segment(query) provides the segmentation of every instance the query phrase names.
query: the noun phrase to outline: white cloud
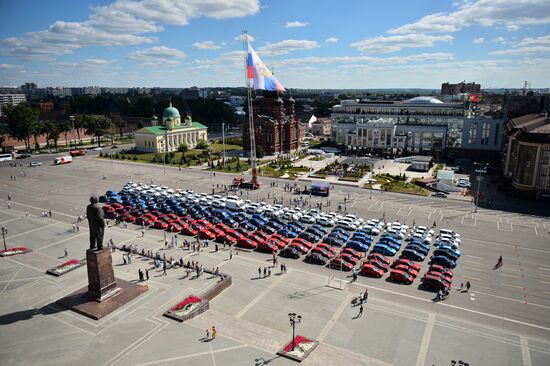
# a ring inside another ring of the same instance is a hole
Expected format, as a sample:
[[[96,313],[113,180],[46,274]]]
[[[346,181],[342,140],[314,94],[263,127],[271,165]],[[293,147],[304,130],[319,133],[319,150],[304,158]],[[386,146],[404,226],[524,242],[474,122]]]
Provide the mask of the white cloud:
[[[259,11],[259,0],[242,0],[238,1],[214,0],[145,0],[138,1],[118,0],[108,6],[99,6],[92,8],[89,19],[81,22],[74,22],[56,21],[46,30],[31,32],[20,38],[13,37],[4,39],[0,43],[5,46],[0,49],[0,54],[15,57],[26,60],[37,60],[50,59],[55,56],[71,54],[77,49],[89,46],[110,46],[133,45],[156,42],[156,38],[140,36],[145,33],[159,32],[163,30],[163,24],[187,25],[190,20],[195,18],[206,17],[218,19],[241,17],[253,14]]]
[[[428,15],[413,23],[408,24],[389,30],[388,33],[422,33],[445,32],[454,32],[466,27],[477,25],[486,27],[503,24],[507,26],[512,26],[512,30],[519,25],[534,24],[550,24],[550,2],[547,0],[526,0],[522,1],[514,0],[478,0],[465,3],[459,6],[458,10],[449,13],[443,12]]]
[[[285,27],[287,28],[304,27],[305,27],[309,24],[306,22],[294,21],[292,22],[286,22],[286,23]]]
[[[330,37],[324,40],[326,41],[324,42],[329,43],[337,43],[339,39],[335,37]]]
[[[508,26],[506,27],[508,31],[516,31],[520,29],[520,27],[514,24],[508,24],[510,25],[506,25]]]
[[[140,66],[151,67],[161,66],[168,65],[172,66],[181,64],[179,60],[188,56],[182,51],[176,49],[163,46],[159,46],[140,50],[129,53],[126,58],[132,60],[140,62]]]
[[[492,41],[492,42],[500,44],[506,44],[509,42],[503,37],[499,37],[501,36],[494,38]]]
[[[485,38],[484,37],[480,37],[475,39],[474,38],[473,43],[479,44],[483,44],[485,42]]]
[[[352,43],[351,46],[364,53],[386,53],[399,51],[404,48],[434,47],[435,42],[451,42],[454,38],[449,35],[438,36],[422,34],[408,34],[406,35],[401,35],[385,37],[381,36]]]
[[[195,48],[203,50],[215,50],[223,48],[223,45],[224,47],[225,43],[218,44],[213,41],[205,41],[201,42],[197,42],[192,45]]]
[[[498,55],[524,55],[546,53],[550,52],[550,35],[546,36],[538,37],[527,37],[522,40],[511,48],[510,49],[493,51],[491,54]]]
[[[262,56],[274,56],[283,55],[293,51],[300,50],[304,50],[316,48],[320,47],[316,41],[304,40],[296,40],[291,39],[273,43],[267,43],[262,47],[258,49],[258,53]]]
[[[234,40],[239,41],[243,41],[245,39],[245,35],[242,34],[234,38]],[[255,38],[255,37],[251,36],[253,35],[248,34],[248,38],[249,42],[254,42]]]
[[[61,69],[68,68],[73,68],[84,69],[88,70],[92,68],[101,68],[117,64],[117,60],[113,59],[85,59],[85,60],[66,62],[52,62],[51,64],[53,68],[57,68]]]

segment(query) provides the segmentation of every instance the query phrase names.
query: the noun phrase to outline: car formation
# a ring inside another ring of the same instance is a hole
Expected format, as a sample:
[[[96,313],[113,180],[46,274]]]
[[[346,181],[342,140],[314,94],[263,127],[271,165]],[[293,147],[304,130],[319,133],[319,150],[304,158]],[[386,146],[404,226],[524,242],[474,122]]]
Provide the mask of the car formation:
[[[308,263],[327,266],[336,270],[349,271],[355,269],[364,276],[380,278],[388,274],[387,280],[403,284],[413,284],[421,269],[420,263],[428,259],[430,266],[421,280],[423,287],[434,290],[447,289],[451,286],[454,269],[460,256],[460,235],[450,230],[443,229],[436,235],[433,229],[422,226],[409,227],[401,223],[377,219],[365,220],[354,215],[343,215],[335,212],[325,213],[317,209],[305,210],[260,202],[244,201],[235,196],[208,195],[191,191],[175,190],[165,186],[148,185],[141,183],[128,182],[120,191],[107,191],[99,200],[104,203],[103,210],[107,218],[182,234],[246,249],[273,254],[288,258],[301,259]]]

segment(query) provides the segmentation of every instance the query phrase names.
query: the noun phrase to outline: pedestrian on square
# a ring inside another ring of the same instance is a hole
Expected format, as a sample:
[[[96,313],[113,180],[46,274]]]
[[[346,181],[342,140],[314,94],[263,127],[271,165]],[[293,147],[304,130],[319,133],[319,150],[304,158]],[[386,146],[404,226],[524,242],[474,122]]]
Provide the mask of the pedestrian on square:
[[[266,267],[263,267],[263,277],[266,277],[267,273],[267,271]]]
[[[8,201],[11,201],[11,197],[12,196],[8,195]]]
[[[149,280],[149,272],[147,268],[145,271],[145,276],[146,280]]]
[[[64,257],[68,257],[68,251],[66,247],[64,250]]]
[[[471,286],[470,282],[468,280],[466,283],[466,288],[468,292]]]
[[[258,278],[261,278],[261,267],[259,267],[258,270]]]
[[[50,219],[52,216],[52,212],[53,211],[49,210],[49,215]]]
[[[8,202],[8,209],[11,209],[11,202]]]
[[[206,330],[206,339],[210,339],[210,330],[208,327]]]
[[[212,333],[212,339],[215,339],[216,338],[216,334],[217,332],[215,327],[213,325],[211,329]]]
[[[25,210],[25,215],[28,216],[28,210]]]
[[[140,268],[138,271],[139,279],[139,280],[141,283],[144,279],[144,276],[142,271]]]
[[[167,275],[166,270],[167,266],[166,268],[166,263],[167,262],[163,261],[163,275],[167,276],[165,275]]]
[[[232,248],[231,250],[230,248],[229,255],[229,259],[231,260],[233,256]]]
[[[464,286],[464,283],[462,282],[460,283],[460,287],[459,291],[462,291]]]
[[[141,231],[141,237],[144,237],[145,231],[143,228]]]
[[[363,313],[363,305],[361,304],[359,309],[359,313],[358,313],[357,317],[362,317]]]
[[[271,268],[267,268],[268,272],[268,277],[272,276],[271,275]]]
[[[128,258],[128,264],[131,264],[131,255],[129,252],[127,256]]]

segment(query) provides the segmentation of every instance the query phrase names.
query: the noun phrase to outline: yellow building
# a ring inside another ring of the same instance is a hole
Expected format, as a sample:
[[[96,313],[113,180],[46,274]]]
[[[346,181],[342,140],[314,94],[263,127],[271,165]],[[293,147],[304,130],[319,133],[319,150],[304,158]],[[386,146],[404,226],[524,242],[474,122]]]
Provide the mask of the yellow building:
[[[179,111],[171,105],[163,111],[162,120],[162,125],[144,127],[134,132],[136,150],[142,152],[152,152],[159,153],[169,151],[177,151],[179,145],[184,143],[190,148],[194,148],[197,143],[201,140],[207,141],[207,127],[197,122],[192,122],[191,116],[186,116],[182,125]]]

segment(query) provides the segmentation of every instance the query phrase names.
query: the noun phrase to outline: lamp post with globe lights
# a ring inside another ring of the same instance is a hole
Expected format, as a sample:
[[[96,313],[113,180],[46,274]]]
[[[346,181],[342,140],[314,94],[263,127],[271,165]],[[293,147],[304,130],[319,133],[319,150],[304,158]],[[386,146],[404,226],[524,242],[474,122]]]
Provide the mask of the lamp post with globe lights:
[[[302,318],[301,315],[297,315],[296,313],[290,313],[288,314],[290,322],[293,330],[292,339],[292,350],[296,349],[295,348],[295,325],[298,323],[300,323]]]

